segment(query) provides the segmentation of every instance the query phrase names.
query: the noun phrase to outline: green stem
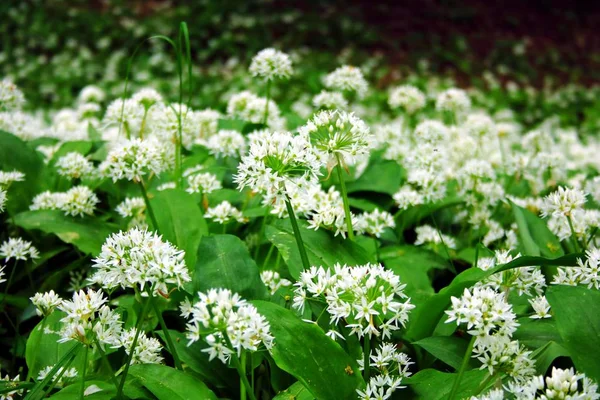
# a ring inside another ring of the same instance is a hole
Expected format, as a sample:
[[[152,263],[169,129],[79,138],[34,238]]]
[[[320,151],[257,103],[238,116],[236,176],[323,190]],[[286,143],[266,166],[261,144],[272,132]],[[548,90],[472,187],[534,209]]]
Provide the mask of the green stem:
[[[151,294],[149,294],[149,298],[145,302],[138,320],[136,324],[136,330],[134,338],[127,358],[127,362],[125,366],[117,392],[116,399],[123,399],[123,389],[135,350],[137,343],[138,339],[142,329],[142,325],[148,311],[148,308],[151,302]]]
[[[77,351],[80,347],[80,343],[77,343],[71,347],[53,367],[42,381],[36,383],[26,398],[34,400],[40,399],[44,397],[44,393],[43,389],[51,382],[61,367],[65,366],[64,367],[63,371],[68,367],[75,357]]]
[[[247,378],[246,369],[246,352],[242,350],[240,361],[241,376],[243,376]],[[244,384],[243,380],[240,376],[240,400],[246,400],[247,396],[246,397],[247,390]],[[251,390],[251,386],[250,388],[248,390]]]
[[[79,400],[83,400],[84,396],[85,388],[85,377],[87,368],[88,358],[89,346],[85,345],[84,355],[82,369],[81,377],[81,381],[79,395],[80,393]]]
[[[432,220],[434,224],[438,234],[441,242],[446,254],[447,260],[451,266],[452,272],[456,273],[456,270],[451,257],[448,246],[446,244],[442,234],[438,226],[434,215],[432,213]],[[477,248],[476,251],[477,253]]]
[[[365,335],[363,346],[363,358],[364,368],[363,375],[365,382],[368,382],[370,378],[370,337],[369,335]]]
[[[146,208],[152,224],[155,231],[159,231],[159,229],[157,221],[154,212],[147,194],[147,191],[144,183],[143,180],[140,180],[139,183],[143,198],[146,205]]]
[[[354,241],[354,234],[352,220],[346,187],[342,171],[341,159],[339,155],[340,154],[336,154],[337,165],[336,166],[339,182],[340,184],[344,210],[347,229],[348,237],[351,241]]]
[[[152,297],[150,300],[152,304],[154,310],[158,318],[160,325],[165,337],[169,350],[172,354],[175,366],[178,370],[183,371],[183,368],[176,349],[163,317],[156,303]]]
[[[581,252],[581,248],[574,229],[571,216],[570,215],[566,215],[567,219],[572,235],[572,239],[575,245],[576,252]]]
[[[143,132],[145,127],[147,115],[148,113],[148,108],[145,107],[145,109],[143,117],[141,123],[139,134],[139,138],[142,139],[143,139]]]
[[[476,338],[476,336],[472,336],[465,354],[463,359],[457,376],[453,384],[452,389],[448,398],[449,400],[453,400],[455,397],[459,388],[460,382],[469,362],[472,353]]]
[[[97,340],[96,343],[96,347],[98,350],[104,363],[108,370],[110,374],[111,380],[115,386],[116,389],[118,389],[119,384],[115,377],[115,374],[113,369],[107,357],[105,352],[102,349],[100,344]]]
[[[266,101],[265,110],[263,118],[263,124],[265,125],[267,124],[268,116],[269,103],[270,97],[270,92],[271,82],[272,81],[268,80],[266,86]]]
[[[179,105],[178,122],[178,133],[176,141],[175,161],[176,165],[175,164],[176,170],[176,187],[181,189],[182,185],[182,126],[182,106],[181,101]]]
[[[292,226],[294,234],[299,251],[303,266],[304,270],[310,269],[310,263],[304,245],[295,215],[289,198],[286,194],[286,198],[285,202],[286,206]]]
[[[263,262],[263,269],[265,269],[267,267],[268,263],[269,262],[275,247],[274,244],[270,244],[272,245],[270,246],[267,254]]]
[[[257,244],[254,253],[254,259],[257,260],[259,253],[260,247],[264,233],[266,225],[266,222],[269,215],[269,207],[267,207],[266,206],[264,215],[261,224],[258,236]]]

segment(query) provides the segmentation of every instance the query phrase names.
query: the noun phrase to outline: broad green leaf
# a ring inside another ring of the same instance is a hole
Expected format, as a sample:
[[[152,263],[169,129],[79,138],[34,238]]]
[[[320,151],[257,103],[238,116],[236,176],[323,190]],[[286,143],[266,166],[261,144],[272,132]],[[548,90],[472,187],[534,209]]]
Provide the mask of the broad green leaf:
[[[58,210],[37,210],[35,211],[26,211],[19,214],[15,215],[14,220],[15,224],[26,229],[38,229],[46,233],[53,234],[60,238],[64,242],[73,244],[81,251],[94,256],[99,254],[102,245],[107,237],[117,229],[117,228],[98,219],[91,217],[82,218],[78,217],[65,216],[63,212]]]
[[[156,364],[147,364],[143,365],[132,365],[128,373],[133,377],[135,377],[140,384],[154,394],[158,400],[200,400],[217,399],[214,393],[202,382],[196,378],[174,369],[167,366]]]
[[[7,209],[12,214],[28,209],[32,199],[37,194],[47,189],[45,176],[47,171],[41,155],[16,136],[7,132],[0,130],[0,170],[5,171],[17,170],[25,174],[25,181],[12,183],[8,190],[8,196]]]
[[[250,255],[245,244],[238,237],[231,235],[214,235],[203,238],[198,249],[196,267],[192,279],[194,291],[205,291],[212,288],[227,288],[247,299],[260,299],[266,296],[266,288],[262,282],[257,265]]]
[[[564,255],[560,242],[554,234],[549,229],[545,222],[530,211],[518,206],[511,202],[513,212],[518,228],[518,234],[526,255],[535,256],[541,255],[545,257],[556,257]]]
[[[457,370],[459,369],[468,347],[468,340],[453,336],[432,336],[413,343],[421,347],[440,360]]]
[[[551,286],[546,292],[546,296],[556,319],[556,325],[562,339],[562,346],[568,350],[578,371],[584,373],[590,378],[598,382],[600,381],[600,335],[600,315],[597,310],[600,305],[600,291],[578,286],[561,286]]]
[[[361,176],[357,180],[347,183],[347,187],[348,193],[360,192],[361,191],[381,193],[392,195],[396,193],[400,187],[405,175],[405,171],[398,163],[394,161],[378,159],[378,160],[370,164]]]
[[[408,385],[416,395],[416,399],[431,400],[446,400],[449,396],[454,382],[458,374],[456,373],[447,373],[432,369],[425,369],[406,379],[402,383]],[[468,398],[473,395],[488,375],[487,370],[470,370],[465,372],[462,378],[455,399],[461,399]]]
[[[275,304],[262,301],[253,301],[260,314],[264,315],[270,324],[271,332],[275,339],[273,348],[271,352],[273,359],[280,368],[297,378],[312,394],[316,398],[323,400],[356,399],[356,389],[364,384],[356,361],[343,350],[340,345],[325,335],[322,329],[315,325],[303,321],[291,311]]]
[[[463,200],[457,197],[450,196],[436,203],[416,206],[415,206],[403,211],[395,218],[397,229],[401,232],[408,228],[418,224],[420,221],[433,214],[444,209],[452,207],[463,203]]]
[[[62,157],[71,152],[75,152],[81,154],[85,156],[92,148],[92,142],[88,141],[69,141],[62,144],[57,151],[53,154],[50,164],[53,165]]]
[[[554,259],[549,259],[541,257],[524,256],[516,259],[506,264],[498,266],[486,271],[473,267],[466,270],[455,277],[451,284],[441,290],[436,294],[428,299],[422,306],[415,308],[411,314],[411,323],[405,336],[413,341],[417,341],[424,338],[432,336],[436,327],[451,303],[451,297],[460,297],[465,289],[471,287],[479,281],[495,273],[515,268],[526,266],[570,266],[577,265],[577,259],[581,257],[581,254],[571,254]]]
[[[556,323],[553,318],[547,319],[532,319],[528,317],[523,317],[518,319],[519,326],[516,332],[514,333],[513,338],[520,341],[524,345],[532,349],[536,349],[545,346],[550,340],[561,344],[561,337],[556,327]]]
[[[272,400],[314,400],[315,398],[310,392],[310,391],[303,386],[301,382],[296,382],[290,386],[290,387],[276,395]]]
[[[539,375],[545,375],[552,364],[556,358],[561,357],[569,357],[570,355],[568,351],[561,345],[553,341],[550,341],[532,353],[531,356],[535,361],[536,365],[536,373]]]
[[[198,247],[203,236],[208,235],[208,230],[207,225],[198,205],[189,194],[182,190],[176,189],[171,189],[157,192],[150,201],[156,217],[158,225],[158,230],[164,239],[175,245],[180,249],[185,251],[185,263],[191,271],[196,263]]]
[[[316,231],[307,229],[306,225],[303,221],[299,221],[299,226],[301,234],[307,253],[311,265],[328,267],[332,267],[336,263],[346,264],[351,266],[364,264],[376,261],[370,258],[365,249],[358,245],[340,237],[335,237],[330,233],[324,230],[320,229]],[[303,268],[295,237],[289,220],[278,220],[274,224],[266,226],[265,233],[269,241],[275,245],[288,266],[291,276],[298,280]]]
[[[100,400],[110,400],[116,396],[116,390],[114,384],[109,382],[93,380],[90,380],[85,382],[85,389],[89,394],[85,395],[85,399]],[[77,383],[69,385],[48,398],[52,400],[70,400],[78,398],[80,393],[80,383],[77,377]]]

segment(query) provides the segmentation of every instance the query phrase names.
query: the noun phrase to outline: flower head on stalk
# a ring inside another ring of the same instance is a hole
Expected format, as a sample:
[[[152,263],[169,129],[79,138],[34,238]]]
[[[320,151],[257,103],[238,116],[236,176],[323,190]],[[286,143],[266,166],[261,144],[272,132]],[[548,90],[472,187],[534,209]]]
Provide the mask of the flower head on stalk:
[[[254,306],[249,304],[237,294],[227,289],[210,289],[207,293],[198,292],[199,300],[193,304],[187,302],[181,305],[182,316],[189,319],[186,335],[190,344],[202,338],[206,341],[209,347],[203,351],[209,353],[209,359],[219,358],[223,363],[227,363],[232,353],[236,353],[239,357],[242,351],[257,352],[262,345],[267,349],[272,348],[274,339],[270,332],[270,325]]]
[[[391,108],[403,108],[408,114],[412,114],[424,107],[426,103],[426,96],[418,88],[408,85],[405,85],[394,88],[389,94],[388,103]]]
[[[29,259],[35,259],[39,257],[39,251],[33,246],[31,242],[26,241],[19,237],[20,238],[10,238],[4,242],[0,246],[0,258],[4,258],[6,263],[12,259],[25,261]]]
[[[378,373],[371,377],[367,384],[365,390],[356,389],[360,400],[366,400],[382,398],[386,399],[391,397],[392,393],[398,389],[405,388],[401,384],[403,379],[412,375],[408,369],[410,365],[415,364],[409,359],[408,355],[397,350],[395,344],[383,342],[375,351],[370,353],[370,368]],[[361,370],[364,370],[364,359],[357,360]]]
[[[249,70],[252,75],[256,77],[259,77],[266,81],[269,81],[277,79],[288,79],[292,73],[292,63],[289,55],[272,48],[268,48],[262,50],[256,54],[252,60]]]
[[[58,306],[62,303],[62,299],[52,290],[48,292],[44,293],[37,293],[32,297],[30,299],[36,308],[36,312],[38,316],[47,316],[51,314],[57,306]]]
[[[151,174],[159,174],[169,168],[172,164],[173,158],[173,154],[165,149],[157,139],[143,139],[134,139],[125,141],[110,151],[106,159],[99,167],[100,171],[106,176],[111,178],[115,182],[121,179],[132,180],[138,182],[145,176]]]
[[[152,291],[152,295],[168,296],[172,287],[180,288],[184,283],[191,280],[184,261],[185,253],[168,242],[163,242],[161,236],[149,231],[133,228],[128,231],[112,234],[103,245],[100,254],[94,261],[93,267],[99,270],[91,277],[91,281],[106,289],[112,289],[119,286],[123,288],[137,288],[144,294],[147,289]]]
[[[359,98],[363,98],[368,90],[368,84],[359,68],[352,66],[344,65],[325,76],[324,83],[326,87],[335,90],[356,93]]]

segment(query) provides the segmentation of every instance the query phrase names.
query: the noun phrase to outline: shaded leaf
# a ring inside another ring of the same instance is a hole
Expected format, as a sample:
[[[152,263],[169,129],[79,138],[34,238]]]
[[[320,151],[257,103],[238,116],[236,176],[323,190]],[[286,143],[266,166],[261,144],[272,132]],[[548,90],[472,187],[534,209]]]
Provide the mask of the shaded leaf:
[[[140,384],[154,394],[158,400],[200,400],[217,399],[214,393],[202,382],[196,378],[164,365],[154,364],[141,364],[131,366],[129,373],[132,377],[135,377]]]

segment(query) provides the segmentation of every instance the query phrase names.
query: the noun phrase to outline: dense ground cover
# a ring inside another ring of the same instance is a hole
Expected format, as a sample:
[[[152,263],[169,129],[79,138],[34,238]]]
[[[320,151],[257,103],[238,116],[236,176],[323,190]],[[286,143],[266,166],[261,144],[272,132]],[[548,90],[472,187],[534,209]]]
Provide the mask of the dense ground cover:
[[[48,92],[62,109],[44,107],[43,95],[29,102],[14,81],[26,79],[16,71],[0,83],[0,165],[2,376],[0,398],[28,398],[269,399],[420,398],[425,399],[598,398],[600,306],[599,250],[600,194],[597,89],[575,86],[537,89],[486,74],[484,83],[463,91],[451,80],[422,68],[404,72],[400,80],[386,85],[394,71],[384,59],[372,57],[353,67],[351,51],[337,58],[326,52],[263,50],[247,61],[215,62],[201,68],[191,59],[201,56],[191,50],[186,24],[173,37],[155,37],[133,58],[88,62],[111,77],[86,86],[71,99],[74,84],[60,94],[60,82],[48,78]]]

